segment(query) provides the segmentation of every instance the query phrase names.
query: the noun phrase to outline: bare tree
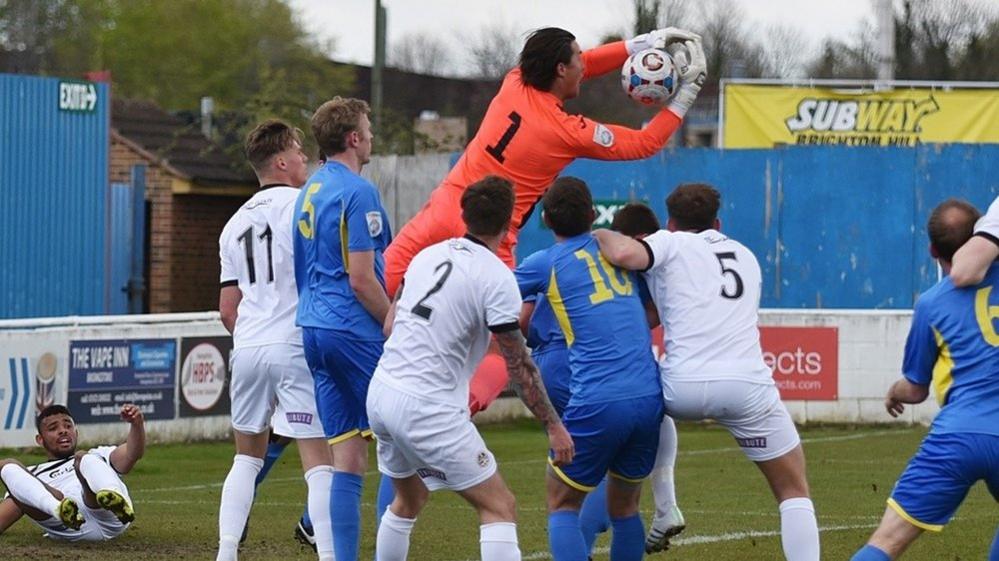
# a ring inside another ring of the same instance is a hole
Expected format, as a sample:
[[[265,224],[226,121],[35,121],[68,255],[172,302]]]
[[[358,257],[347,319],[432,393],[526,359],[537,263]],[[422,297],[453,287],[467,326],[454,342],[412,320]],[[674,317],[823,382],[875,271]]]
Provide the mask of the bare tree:
[[[446,75],[454,75],[459,73],[453,63],[453,55],[450,48],[440,37],[422,32],[418,32],[405,35],[397,41],[393,42],[389,51],[388,62],[390,66],[415,73],[441,76]]]
[[[497,21],[486,25],[473,32],[465,34],[461,39],[466,49],[466,64],[472,77],[483,79],[500,79],[517,64],[520,50],[523,40],[523,35],[513,26],[501,21]]]
[[[765,30],[763,37],[757,38],[756,50],[762,64],[761,77],[770,78],[800,78],[806,76],[806,64],[810,47],[806,38],[800,30],[784,25],[769,25]]]

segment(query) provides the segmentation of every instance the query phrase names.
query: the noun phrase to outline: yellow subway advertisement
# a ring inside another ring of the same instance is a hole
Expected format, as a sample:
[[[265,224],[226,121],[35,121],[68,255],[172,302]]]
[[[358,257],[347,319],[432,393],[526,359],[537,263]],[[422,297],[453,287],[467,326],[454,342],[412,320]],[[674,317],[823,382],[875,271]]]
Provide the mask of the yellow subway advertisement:
[[[878,91],[772,85],[726,84],[724,88],[722,146],[726,148],[768,148],[778,145],[912,146],[922,143],[999,143],[999,89],[954,89],[912,88]]]

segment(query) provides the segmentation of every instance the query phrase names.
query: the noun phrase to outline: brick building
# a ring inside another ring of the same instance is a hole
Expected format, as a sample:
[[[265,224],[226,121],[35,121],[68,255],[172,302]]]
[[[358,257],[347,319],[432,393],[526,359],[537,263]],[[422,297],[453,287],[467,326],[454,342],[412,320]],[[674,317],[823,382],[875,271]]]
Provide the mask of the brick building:
[[[145,311],[153,313],[217,310],[219,287],[218,237],[227,220],[256,189],[257,184],[250,168],[205,138],[198,129],[149,102],[115,99],[113,103],[110,160],[110,181],[126,183],[132,180],[134,166],[145,166],[146,226],[145,255]]]

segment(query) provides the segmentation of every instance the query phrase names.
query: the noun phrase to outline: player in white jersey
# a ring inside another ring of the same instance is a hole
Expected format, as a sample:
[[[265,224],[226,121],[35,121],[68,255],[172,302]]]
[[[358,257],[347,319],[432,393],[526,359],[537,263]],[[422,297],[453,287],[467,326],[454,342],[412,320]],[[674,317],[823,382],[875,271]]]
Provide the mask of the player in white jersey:
[[[958,287],[965,287],[979,284],[983,280],[988,269],[999,257],[999,196],[990,205],[985,215],[976,222],[972,239],[965,243],[953,256],[950,278],[954,285]]]
[[[779,396],[770,370],[763,360],[758,328],[758,310],[762,284],[759,264],[750,249],[721,233],[717,212],[721,202],[718,191],[706,184],[680,185],[667,199],[669,217],[668,228],[638,241],[604,229],[595,232],[604,256],[614,265],[643,272],[664,329],[665,360],[660,367],[667,414],[679,420],[712,419],[728,428],[749,459],[755,462],[765,476],[779,504],[783,550],[788,561],[819,561],[819,541],[817,525],[805,472],[805,458],[795,426]]]
[[[269,119],[250,132],[245,143],[246,155],[258,177],[261,188],[226,224],[220,237],[221,287],[219,309],[224,326],[233,335],[232,374],[230,389],[236,455],[223,487],[219,517],[220,540],[217,560],[236,560],[239,540],[245,526],[254,495],[254,482],[264,463],[271,424],[276,434],[297,439],[308,490],[308,508],[315,532],[317,551],[321,560],[334,558],[328,500],[333,467],[317,410],[312,377],[305,360],[300,329],[294,324],[298,299],[294,270],[291,231],[298,188],[307,180],[307,159],[301,149],[300,132],[283,122]]]
[[[367,408],[370,424],[376,438],[379,471],[392,478],[396,497],[383,516],[377,533],[377,561],[406,560],[411,529],[431,490],[448,489],[458,492],[477,510],[480,518],[480,545],[482,561],[511,561],[520,559],[515,520],[515,499],[497,472],[496,462],[470,419],[468,407],[469,380],[488,348],[491,333],[495,335],[509,370],[511,381],[524,403],[546,428],[557,466],[572,461],[573,443],[549,401],[519,329],[520,293],[512,272],[494,255],[509,226],[514,200],[512,186],[507,180],[491,176],[468,187],[461,197],[462,217],[469,235],[444,241],[422,250],[412,261],[386,320],[386,331],[391,331],[368,391]]]
[[[140,409],[134,404],[124,404],[119,415],[130,427],[126,442],[117,446],[102,446],[83,452],[77,451],[78,431],[69,410],[61,405],[52,405],[42,410],[36,419],[37,434],[36,441],[46,452],[49,461],[26,467],[15,459],[0,460],[0,476],[9,493],[0,503],[0,534],[25,515],[44,530],[46,537],[62,541],[104,541],[119,537],[135,518],[129,491],[119,476],[127,474],[144,454],[145,444],[144,418]]]

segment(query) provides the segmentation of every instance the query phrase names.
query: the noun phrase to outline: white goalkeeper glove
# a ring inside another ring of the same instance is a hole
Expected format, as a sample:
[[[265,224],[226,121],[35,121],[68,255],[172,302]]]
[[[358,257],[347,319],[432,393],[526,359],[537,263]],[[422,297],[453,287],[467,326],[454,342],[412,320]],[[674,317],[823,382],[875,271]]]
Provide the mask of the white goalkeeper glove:
[[[700,36],[695,33],[681,29],[672,27],[668,27],[639,35],[625,42],[628,54],[631,55],[639,51],[652,48],[664,50],[672,43],[681,43],[685,41],[700,40]]]
[[[668,46],[667,49],[676,66],[680,81],[680,86],[667,106],[668,109],[682,119],[695,101],[706,79],[706,59],[700,39],[686,41],[681,44],[677,43]]]

